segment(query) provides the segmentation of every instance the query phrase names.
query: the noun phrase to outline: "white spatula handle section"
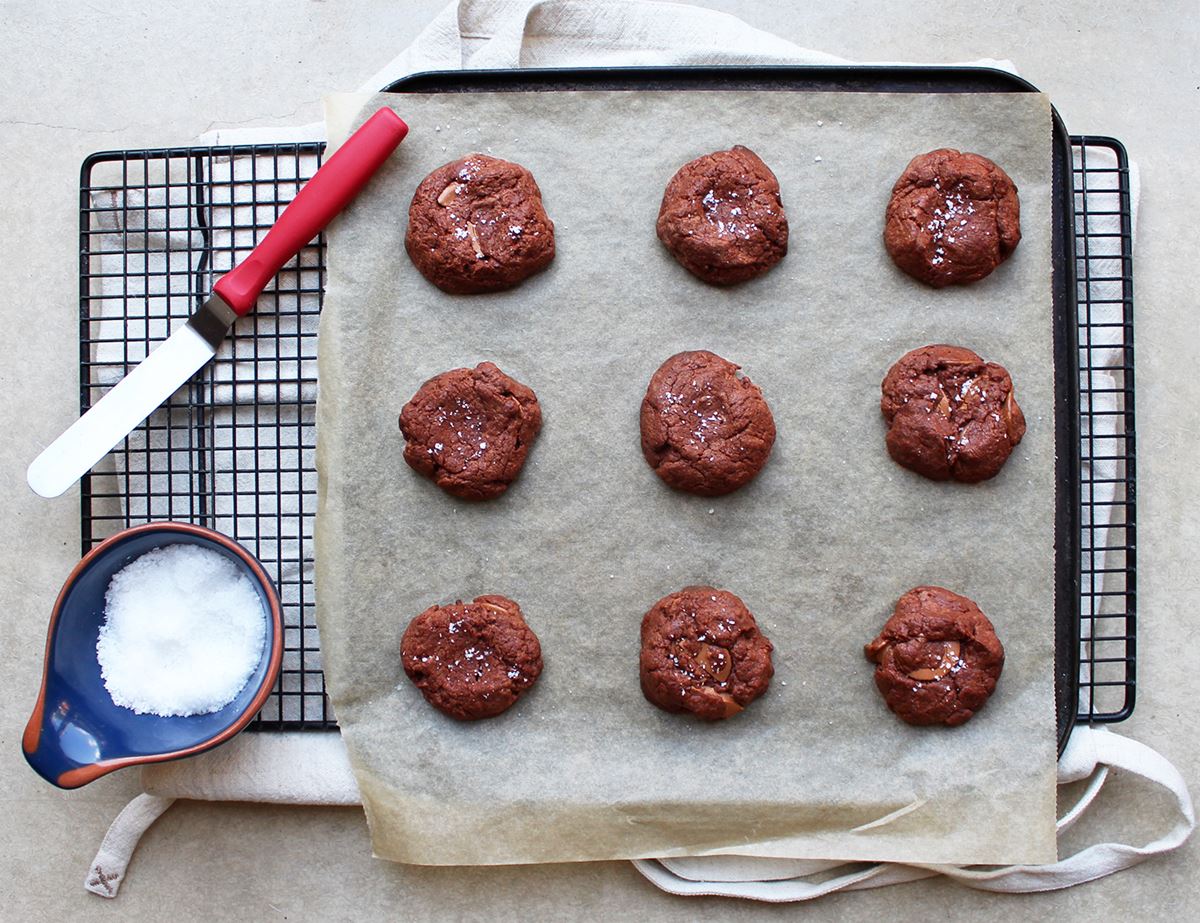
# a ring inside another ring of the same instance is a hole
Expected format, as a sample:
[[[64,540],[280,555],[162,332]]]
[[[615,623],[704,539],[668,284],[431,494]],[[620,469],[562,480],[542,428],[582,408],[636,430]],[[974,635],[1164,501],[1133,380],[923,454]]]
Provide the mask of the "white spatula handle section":
[[[267,282],[338,214],[360,190],[405,137],[409,129],[404,121],[389,108],[379,110],[354,132],[304,186],[251,254],[215,284],[214,289],[240,317],[249,312]]]
[[[154,350],[86,413],[76,421],[34,460],[27,470],[27,481],[36,494],[48,498],[61,495],[198,370],[213,357],[214,348],[189,325],[184,323]]]

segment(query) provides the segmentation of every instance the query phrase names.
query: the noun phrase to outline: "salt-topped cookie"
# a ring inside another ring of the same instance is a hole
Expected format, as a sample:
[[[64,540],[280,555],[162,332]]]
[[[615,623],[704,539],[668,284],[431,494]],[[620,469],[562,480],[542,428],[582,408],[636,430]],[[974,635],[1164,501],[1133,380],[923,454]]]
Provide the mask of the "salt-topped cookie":
[[[428,280],[442,290],[454,294],[491,292],[510,288],[547,267],[555,256],[554,226],[543,206],[540,190],[530,171],[518,164],[477,153],[438,167],[420,183],[411,201],[405,247],[414,264]]]
[[[788,248],[788,224],[775,175],[753,151],[740,145],[728,150],[714,152],[684,164],[667,183],[657,221],[657,236],[682,266],[704,281],[718,285],[739,283],[765,273],[782,259]]]
[[[405,673],[431,705],[458,721],[494,717],[511,707],[536,681],[543,668],[540,644],[515,601],[499,595],[484,595],[467,604],[459,600],[448,606],[433,605],[412,620],[401,639],[401,658]]]
[[[640,409],[641,443],[645,460],[664,482],[676,489],[705,496],[725,495],[752,480],[766,463],[777,434],[773,417],[760,388],[738,372],[739,366],[711,352],[702,350],[678,353],[665,361],[652,377]]]
[[[643,693],[650,702],[669,712],[689,712],[705,720],[720,720],[737,714],[766,691],[774,672],[771,660],[772,646],[741,599],[727,591],[707,586],[690,586],[660,599],[644,616],[641,628],[640,676]]]
[[[984,361],[977,353],[962,347],[939,344],[922,347],[905,354],[890,368],[881,385],[881,410],[889,427],[886,437],[887,451],[896,462],[930,479],[976,482],[991,478],[999,472],[1026,431],[1025,417],[1016,401],[1011,376],[1002,365]]]
[[[1003,169],[987,158],[977,154],[949,149],[937,149],[913,158],[894,185],[885,216],[884,243],[895,264],[911,276],[934,287],[971,283],[984,278],[1012,254],[1021,239],[1017,187]]]
[[[403,408],[398,423],[405,440],[404,457],[410,467],[429,478],[449,494],[468,500],[492,499],[507,490],[523,466],[530,447],[542,424],[541,410],[534,391],[504,373],[492,362],[483,362],[472,369],[463,368],[447,371],[427,380]]]
[[[959,725],[969,720],[992,695],[1004,664],[1004,650],[991,623],[974,601],[938,586],[919,586],[903,594],[878,637],[864,647],[867,658],[876,663],[875,682],[889,709],[904,721],[914,725]]]

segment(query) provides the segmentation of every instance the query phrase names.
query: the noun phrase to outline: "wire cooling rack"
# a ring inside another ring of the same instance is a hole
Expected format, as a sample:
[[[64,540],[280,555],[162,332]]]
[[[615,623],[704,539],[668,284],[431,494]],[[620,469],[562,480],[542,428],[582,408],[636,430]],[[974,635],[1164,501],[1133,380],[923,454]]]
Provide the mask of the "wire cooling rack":
[[[1116,722],[1127,718],[1134,708],[1136,679],[1136,516],[1132,253],[1133,216],[1128,159],[1121,143],[1109,137],[1073,136],[1080,385],[1081,483],[1081,560],[1079,721]]]
[[[267,286],[256,310],[238,322],[212,362],[82,481],[82,544],[84,550],[126,526],[152,520],[185,519],[230,535],[256,554],[278,587],[284,620],[284,650],[280,681],[252,726],[275,729],[331,728],[335,723],[325,692],[313,606],[312,541],[316,494],[315,449],[316,339],[324,277],[324,241],[318,237]],[[295,144],[207,149],[172,149],[102,153],[88,158],[81,171],[80,314],[81,410],[85,410],[191,313],[219,277],[250,251],[319,165],[323,144]]]
[[[334,728],[335,722],[325,691],[314,612],[312,533],[316,502],[315,421],[317,330],[325,271],[323,239],[318,238],[265,289],[256,311],[236,324],[214,361],[81,481],[82,551],[127,526],[153,520],[182,519],[208,526],[233,537],[255,553],[279,587],[284,619],[284,659],[279,683],[252,727],[265,730]],[[218,278],[251,250],[322,160],[319,143],[211,148],[184,148],[98,153],[82,164],[80,200],[80,408],[84,412],[189,314]],[[1132,221],[1128,166],[1122,146],[1111,138],[1074,137],[1081,453],[1080,721],[1121,721],[1133,711],[1135,674],[1135,500],[1132,311]]]

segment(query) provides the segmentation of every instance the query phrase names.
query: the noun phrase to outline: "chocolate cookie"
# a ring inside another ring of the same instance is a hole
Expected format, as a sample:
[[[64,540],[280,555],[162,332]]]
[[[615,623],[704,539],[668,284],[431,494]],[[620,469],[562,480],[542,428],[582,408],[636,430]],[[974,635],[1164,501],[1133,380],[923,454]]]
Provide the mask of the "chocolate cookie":
[[[691,161],[680,168],[666,186],[657,223],[657,235],[679,263],[702,280],[716,285],[729,285],[761,275],[781,260],[787,251],[788,224],[781,201],[779,184],[773,173],[753,151],[740,145],[726,151],[718,151]]]
[[[405,243],[408,254],[421,273],[438,288],[453,294],[492,292],[510,288],[550,265],[555,253],[554,226],[543,208],[540,190],[531,173],[519,164],[475,153],[437,168],[419,184],[411,203]]]
[[[732,717],[766,691],[774,671],[771,660],[772,644],[760,631],[755,620],[742,601],[732,593],[707,586],[690,586],[659,600],[643,617],[641,632],[640,677],[643,694],[652,703],[669,712],[690,712],[708,721]]]
[[[881,410],[889,426],[885,442],[890,456],[898,463],[931,479],[978,482],[995,476],[1025,433],[1027,423],[1015,399],[1010,374],[999,364],[987,362],[968,348],[944,345],[930,345],[910,351],[893,365],[882,382]]]
[[[876,663],[875,682],[889,709],[906,722],[915,725],[959,725],[969,720],[991,695],[1004,665],[1004,651],[989,620],[972,600],[940,587],[922,585],[903,594],[878,637],[864,647],[867,658]]]
[[[897,266],[913,277],[936,287],[974,282],[988,275],[1013,252],[1021,239],[1017,187],[1001,168],[982,155],[949,149],[939,149],[914,157],[896,182],[886,212],[884,239],[886,247]]]
[[[465,604],[460,600],[449,606],[432,606],[413,619],[400,640],[403,670],[431,705],[454,719],[469,720],[492,717],[508,709],[538,679],[543,667],[539,639],[526,623],[517,603],[501,595],[485,595]]]
[[[541,410],[533,390],[509,377],[491,362],[483,362],[473,369],[461,368],[445,372],[426,381],[402,410],[398,423],[406,441],[404,457],[408,464],[449,493],[467,500],[491,499],[503,493],[516,477],[541,426]]]
[[[774,442],[776,433],[773,417],[760,389],[747,378],[736,375],[739,366],[704,350],[678,353],[665,361],[653,375],[641,406],[640,418],[642,451],[647,462],[670,487],[700,495],[715,496],[729,493],[751,480],[765,464]]]

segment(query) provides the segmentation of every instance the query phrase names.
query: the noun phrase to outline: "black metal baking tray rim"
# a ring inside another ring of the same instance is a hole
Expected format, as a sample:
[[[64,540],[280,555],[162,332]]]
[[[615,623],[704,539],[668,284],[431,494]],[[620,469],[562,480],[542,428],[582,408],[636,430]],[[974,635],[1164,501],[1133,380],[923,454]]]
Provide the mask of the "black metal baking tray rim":
[[[990,67],[890,65],[691,65],[687,66],[657,66],[443,70],[423,71],[400,78],[383,88],[382,92],[522,92],[532,90],[605,89],[639,91],[658,89],[706,89],[723,90],[756,89],[787,91],[802,89],[830,92],[1041,92],[1034,84],[1008,71]]]
[[[742,90],[830,92],[931,93],[1041,92],[1034,84],[1010,72],[988,67],[861,65],[772,65],[764,66],[688,66],[551,69],[427,71],[403,77],[385,87],[383,93],[443,93],[599,90]],[[1076,721],[1079,689],[1080,645],[1079,607],[1081,601],[1079,419],[1078,401],[1079,373],[1075,255],[1075,215],[1071,139],[1061,118],[1052,105],[1052,313],[1055,365],[1056,494],[1055,527],[1055,690],[1058,751],[1061,755]]]

